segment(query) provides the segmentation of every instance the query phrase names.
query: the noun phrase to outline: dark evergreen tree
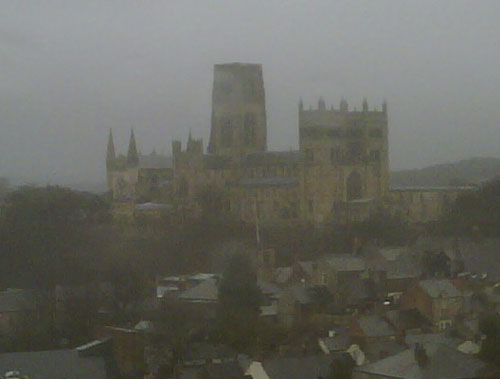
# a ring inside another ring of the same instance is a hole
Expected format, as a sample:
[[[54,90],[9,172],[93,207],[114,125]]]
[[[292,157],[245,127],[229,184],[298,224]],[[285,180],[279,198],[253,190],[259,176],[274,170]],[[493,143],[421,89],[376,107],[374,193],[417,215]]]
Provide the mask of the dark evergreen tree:
[[[237,254],[231,257],[223,274],[219,287],[217,316],[220,335],[225,343],[239,349],[246,348],[255,344],[256,333],[258,325],[258,321],[262,296],[261,289],[257,286],[256,273],[252,268],[249,259],[242,255]]]

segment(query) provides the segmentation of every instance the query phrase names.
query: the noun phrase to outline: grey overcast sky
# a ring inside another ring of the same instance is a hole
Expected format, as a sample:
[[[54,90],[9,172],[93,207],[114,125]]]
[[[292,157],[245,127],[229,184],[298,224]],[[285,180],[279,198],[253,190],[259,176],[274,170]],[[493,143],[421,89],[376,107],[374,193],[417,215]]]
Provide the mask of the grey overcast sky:
[[[102,0],[22,1],[0,1],[0,175],[42,183],[104,182],[104,161],[108,128],[113,128],[117,150],[125,151],[131,126],[135,129],[140,151],[147,154],[153,149],[169,152],[171,139],[186,138],[190,128],[195,136],[203,137],[205,148],[208,141],[213,64],[238,61],[262,63],[266,90],[270,150],[297,148],[297,102],[302,96],[306,105],[315,104],[320,95],[337,106],[342,96],[359,109],[363,96],[367,97],[370,107],[380,107],[384,97],[388,101],[391,169],[415,168],[477,156],[500,156],[500,1],[335,1],[181,0],[106,1]]]

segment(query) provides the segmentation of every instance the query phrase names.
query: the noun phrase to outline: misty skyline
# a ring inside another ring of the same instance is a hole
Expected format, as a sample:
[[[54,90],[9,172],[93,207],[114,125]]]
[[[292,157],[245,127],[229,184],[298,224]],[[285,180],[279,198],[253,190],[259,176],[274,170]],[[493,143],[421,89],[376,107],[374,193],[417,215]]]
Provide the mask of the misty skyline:
[[[113,129],[116,150],[125,154],[131,127],[135,130],[139,150],[144,154],[153,151],[169,153],[172,139],[181,139],[184,146],[189,130],[207,146],[209,133],[213,64],[229,62],[250,62],[263,64],[268,122],[268,150],[297,149],[298,139],[297,103],[302,96],[306,108],[315,107],[320,96],[337,108],[342,96],[348,100],[350,108],[361,108],[362,99],[366,96],[370,108],[380,108],[384,98],[388,101],[390,169],[415,168],[477,156],[500,157],[500,73],[499,69],[500,3],[496,1],[464,2],[460,1],[406,2],[306,2],[223,1],[213,2],[149,1],[95,1],[0,2],[0,175],[45,183],[104,182],[106,145],[109,127]]]

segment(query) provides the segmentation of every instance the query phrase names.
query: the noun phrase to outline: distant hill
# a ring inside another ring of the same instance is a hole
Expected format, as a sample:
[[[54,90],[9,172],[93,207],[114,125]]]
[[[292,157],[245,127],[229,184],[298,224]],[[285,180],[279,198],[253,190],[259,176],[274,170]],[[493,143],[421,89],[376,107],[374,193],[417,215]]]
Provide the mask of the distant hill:
[[[390,181],[392,186],[442,186],[455,185],[476,184],[480,182],[500,176],[500,158],[473,158],[464,160],[458,162],[434,165],[421,169],[403,170],[391,172],[391,176]]]

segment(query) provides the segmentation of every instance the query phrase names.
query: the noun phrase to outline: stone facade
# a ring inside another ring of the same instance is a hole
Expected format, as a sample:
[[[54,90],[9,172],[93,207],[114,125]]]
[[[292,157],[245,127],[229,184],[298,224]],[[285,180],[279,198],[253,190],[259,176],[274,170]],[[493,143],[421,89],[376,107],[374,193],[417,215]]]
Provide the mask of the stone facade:
[[[301,102],[299,106],[299,144],[303,165],[303,171],[301,187],[303,196],[302,213],[307,219],[319,224],[337,215],[345,207],[346,203],[358,203],[362,199],[378,202],[382,201],[389,187],[388,162],[388,131],[387,104],[383,104],[382,111],[370,110],[365,99],[361,111],[349,111],[347,101],[342,100],[339,109],[326,109],[325,102],[320,99],[316,110],[304,110]]]
[[[298,107],[299,151],[267,152],[267,126],[264,84],[261,64],[232,63],[215,65],[212,99],[212,118],[209,146],[205,154],[202,140],[189,137],[184,150],[181,141],[172,141],[172,158],[154,154],[144,156],[137,153],[135,138],[132,131],[127,156],[116,156],[111,132],[109,137],[107,160],[108,185],[119,210],[127,208],[123,204],[158,203],[169,204],[168,209],[186,217],[200,217],[207,204],[238,219],[253,223],[304,222],[316,224],[331,222],[341,223],[364,220],[376,209],[385,208],[411,222],[424,222],[436,220],[461,192],[471,188],[437,188],[390,189],[388,158],[388,110],[385,101],[380,110],[370,109],[366,100],[362,102],[361,110],[350,110],[346,100],[342,100],[338,108],[328,108],[321,97],[316,108],[305,110],[301,100]]]

